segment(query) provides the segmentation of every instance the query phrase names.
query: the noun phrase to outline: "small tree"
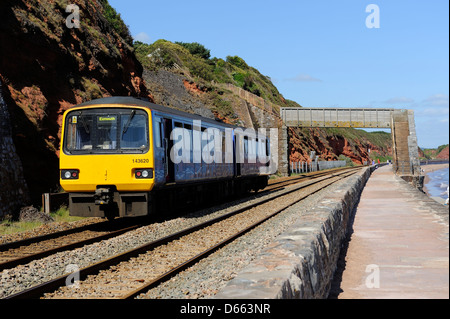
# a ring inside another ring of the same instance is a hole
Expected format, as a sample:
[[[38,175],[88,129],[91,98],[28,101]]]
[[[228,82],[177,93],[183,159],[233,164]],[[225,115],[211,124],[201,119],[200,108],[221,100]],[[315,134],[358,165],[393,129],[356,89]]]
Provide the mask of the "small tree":
[[[175,42],[175,43],[184,47],[193,55],[196,55],[206,60],[208,60],[210,57],[210,50],[205,48],[202,44],[195,42],[191,43],[179,42]]]

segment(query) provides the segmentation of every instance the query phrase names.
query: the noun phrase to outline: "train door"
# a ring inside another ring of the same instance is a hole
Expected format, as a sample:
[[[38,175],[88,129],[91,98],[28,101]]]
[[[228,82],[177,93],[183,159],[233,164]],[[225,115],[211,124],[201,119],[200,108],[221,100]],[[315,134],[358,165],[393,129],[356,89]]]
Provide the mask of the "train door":
[[[171,183],[175,181],[175,168],[173,163],[170,157],[170,152],[173,146],[173,142],[170,137],[173,128],[172,124],[172,120],[164,118],[162,120],[163,130],[162,128],[163,136],[163,142],[165,158],[164,159],[164,167],[165,179],[166,183]]]

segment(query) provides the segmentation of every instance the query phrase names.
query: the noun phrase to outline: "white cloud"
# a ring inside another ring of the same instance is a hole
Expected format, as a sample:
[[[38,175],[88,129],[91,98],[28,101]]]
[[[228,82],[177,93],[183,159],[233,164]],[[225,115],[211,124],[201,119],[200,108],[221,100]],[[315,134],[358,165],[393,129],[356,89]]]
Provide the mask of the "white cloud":
[[[383,102],[383,103],[390,104],[398,104],[413,103],[414,101],[413,99],[405,97],[393,97]]]
[[[146,33],[145,32],[141,32],[139,33],[133,37],[135,41],[139,41],[145,43],[150,44],[151,42],[150,36]]]
[[[435,94],[433,95],[432,95],[423,101],[423,102],[425,105],[436,106],[449,106],[449,96],[446,94]]]
[[[429,116],[436,116],[447,115],[448,117],[449,112],[449,108],[447,107],[426,107],[419,111],[422,115]]]
[[[429,117],[434,117],[438,121],[442,122],[442,116],[448,117],[449,113],[449,96],[445,94],[435,94],[430,96],[421,102],[416,105],[415,109],[417,110],[416,112],[422,116]]]
[[[322,80],[315,78],[310,75],[306,74],[300,74],[293,78],[289,78],[285,80],[287,81],[298,82],[322,82]]]

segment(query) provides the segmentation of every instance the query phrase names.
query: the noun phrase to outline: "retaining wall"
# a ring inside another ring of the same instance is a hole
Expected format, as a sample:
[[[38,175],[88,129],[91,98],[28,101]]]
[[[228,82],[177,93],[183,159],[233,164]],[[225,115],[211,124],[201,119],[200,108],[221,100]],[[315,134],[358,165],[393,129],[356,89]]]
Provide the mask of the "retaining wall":
[[[338,186],[337,190],[322,200],[312,209],[273,242],[247,267],[242,271],[223,289],[214,297],[218,299],[253,299],[288,299],[292,298],[307,299],[318,299],[327,298],[329,293],[333,276],[341,250],[341,245],[346,237],[349,223],[359,200],[361,193],[373,167],[362,168],[360,173],[349,178]],[[290,209],[295,209],[295,205]]]

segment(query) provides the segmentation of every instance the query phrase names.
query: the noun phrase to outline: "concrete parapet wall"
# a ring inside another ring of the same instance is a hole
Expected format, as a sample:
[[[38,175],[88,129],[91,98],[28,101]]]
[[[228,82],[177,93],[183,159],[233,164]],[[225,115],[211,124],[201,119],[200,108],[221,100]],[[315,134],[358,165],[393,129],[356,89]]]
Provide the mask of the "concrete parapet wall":
[[[341,245],[347,234],[348,226],[361,193],[373,167],[363,168],[360,173],[349,178],[345,182],[340,184],[334,192],[322,200],[312,209],[275,240],[256,258],[254,262],[237,275],[228,285],[217,294],[214,298],[225,299],[250,299],[254,298],[283,299],[297,298],[302,299],[318,299],[327,298],[329,293],[333,276],[341,250]],[[289,209],[295,209],[302,204],[297,204]]]
[[[318,169],[321,170],[330,169],[334,168],[345,167],[346,165],[346,161],[318,161]]]

